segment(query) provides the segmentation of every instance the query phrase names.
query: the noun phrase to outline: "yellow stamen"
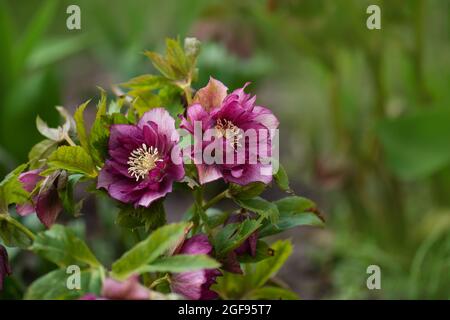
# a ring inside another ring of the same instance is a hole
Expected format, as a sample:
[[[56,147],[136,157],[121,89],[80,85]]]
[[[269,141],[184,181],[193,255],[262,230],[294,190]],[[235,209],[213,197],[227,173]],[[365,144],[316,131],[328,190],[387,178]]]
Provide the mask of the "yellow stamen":
[[[158,157],[158,150],[152,146],[148,147],[144,142],[142,146],[132,151],[129,156],[127,164],[129,165],[128,172],[131,176],[136,178],[137,182],[140,178],[145,179],[149,172],[156,167],[158,161],[164,161]]]
[[[240,141],[243,136],[242,133],[241,129],[234,125],[231,121],[227,120],[218,119],[216,123],[215,130],[216,128],[216,138],[220,138],[224,137],[226,140],[230,140],[231,146],[235,149],[241,146],[241,142]]]

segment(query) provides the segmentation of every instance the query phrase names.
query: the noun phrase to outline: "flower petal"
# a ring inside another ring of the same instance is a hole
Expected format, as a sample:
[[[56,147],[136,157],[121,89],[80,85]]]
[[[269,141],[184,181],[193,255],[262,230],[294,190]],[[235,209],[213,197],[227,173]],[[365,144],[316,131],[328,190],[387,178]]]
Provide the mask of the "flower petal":
[[[211,77],[208,83],[205,87],[198,90],[193,99],[193,103],[199,103],[207,111],[220,107],[225,97],[226,97],[228,88],[221,82]]]
[[[105,279],[103,286],[102,293],[102,297],[109,299],[116,300],[146,300],[150,298],[150,290],[140,284],[138,276],[133,276],[122,282],[109,278]]]
[[[142,128],[150,122],[154,122],[157,126],[157,130],[158,134],[162,134],[166,136],[170,141],[175,142],[179,141],[179,135],[175,127],[175,121],[170,115],[166,109],[162,108],[154,108],[144,114],[138,123],[138,127]]]

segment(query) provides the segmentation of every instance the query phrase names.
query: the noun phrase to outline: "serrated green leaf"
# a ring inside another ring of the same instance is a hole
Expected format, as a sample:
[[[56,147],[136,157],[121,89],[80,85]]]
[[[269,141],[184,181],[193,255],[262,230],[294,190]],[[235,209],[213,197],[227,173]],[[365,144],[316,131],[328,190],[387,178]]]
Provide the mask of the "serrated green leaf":
[[[61,267],[66,267],[74,264],[82,266],[98,267],[102,265],[93,254],[83,240],[79,239],[73,231],[61,225],[53,225],[51,229],[38,234],[31,248],[31,250],[52,262]]]
[[[247,253],[238,257],[239,262],[242,263],[255,263],[273,256],[274,252],[272,248],[266,243],[263,241],[259,240],[257,241],[256,252],[254,256],[253,256]]]
[[[32,233],[24,226],[14,219],[8,215],[4,214],[0,214],[0,237],[7,246],[12,247],[18,247],[24,249],[28,248],[32,243],[34,239]]]
[[[58,143],[49,139],[44,139],[32,147],[28,155],[29,163],[29,169],[31,170],[39,168],[45,165],[45,162],[49,155],[57,149]]]
[[[63,169],[71,172],[84,174],[89,177],[97,177],[97,172],[93,162],[91,158],[87,152],[82,147],[78,146],[61,146],[54,152],[49,156],[48,161],[48,166],[59,169]]]
[[[143,268],[144,271],[149,272],[172,272],[176,273],[183,272],[188,272],[203,269],[214,269],[220,267],[220,263],[215,260],[207,255],[183,255],[178,255],[167,257],[162,257],[156,260],[149,265]]]
[[[205,213],[207,217],[208,224],[210,228],[214,228],[220,226],[218,225],[223,225],[229,216],[229,212],[222,211],[214,208],[208,208]]]
[[[128,206],[124,207],[120,210],[116,219],[116,224],[122,227],[133,229],[140,227],[145,227],[147,232],[158,228],[162,226],[166,223],[166,216],[163,201],[156,201],[148,208],[141,207],[135,208],[132,206]]]
[[[190,70],[189,62],[179,41],[174,39],[166,39],[166,58],[169,63],[176,74],[178,78],[187,78]]]
[[[235,184],[230,184],[230,185],[229,189],[232,196],[238,199],[250,199],[258,196],[265,190],[266,186],[264,183],[258,182],[254,182],[247,185],[243,186],[242,186]]]
[[[168,250],[179,242],[180,238],[184,235],[187,224],[185,223],[178,223],[176,224],[167,225],[156,230],[145,240],[140,242],[130,250],[128,251],[118,260],[112,265],[112,272],[113,276],[119,279],[124,279],[133,274],[142,272],[143,268],[152,262]]]
[[[58,190],[59,196],[62,202],[65,211],[74,216],[79,216],[83,201],[75,202],[74,199],[74,190],[75,186],[78,182],[83,176],[82,174],[73,174],[68,177],[66,185],[63,190]]]
[[[271,245],[271,246],[274,251],[274,256],[267,259],[263,260],[258,263],[254,264],[245,264],[244,273],[250,275],[250,282],[252,288],[258,288],[263,286],[270,278],[276,274],[286,261],[292,252],[292,245],[289,240],[280,240]]]
[[[80,290],[72,289],[68,289],[67,281],[71,274],[67,273],[65,269],[57,269],[37,279],[30,285],[25,294],[24,299],[29,300],[66,300],[79,298],[88,293],[91,293],[100,296],[102,284],[102,275],[103,271],[100,268],[96,269],[81,270],[80,274],[80,284],[81,288]]]
[[[29,193],[23,189],[22,185],[18,179],[20,174],[24,171],[28,164],[22,164],[15,169],[6,176],[0,183],[0,209],[6,211],[8,206],[13,203],[21,204],[29,200]]]
[[[254,197],[256,198],[246,199],[233,198],[236,203],[243,208],[255,213],[257,213],[263,217],[270,220],[272,224],[273,223],[277,223],[279,217],[279,213],[278,209],[276,205],[260,197]]]
[[[166,78],[160,76],[148,74],[144,75],[143,75],[133,78],[127,82],[121,84],[123,87],[131,89],[145,90],[150,91],[157,89],[159,89],[166,85],[170,83]]]
[[[247,238],[261,226],[260,220],[251,219],[247,219],[241,223],[231,223],[227,225],[222,229],[218,233],[214,239],[215,249],[218,256],[223,256],[240,246]]]
[[[291,191],[289,183],[289,179],[287,174],[283,166],[279,163],[278,164],[278,169],[276,173],[273,176],[276,183],[280,189],[287,192]]]
[[[100,167],[103,166],[104,160],[107,154],[108,146],[110,121],[107,115],[107,100],[105,91],[101,90],[101,97],[98,103],[96,117],[92,126],[89,136],[89,146],[92,158],[95,164]]]
[[[176,77],[170,65],[167,61],[163,56],[159,54],[154,52],[147,51],[144,53],[152,62],[152,63],[157,70],[168,79],[175,79]]]
[[[274,224],[264,223],[263,227],[259,231],[259,236],[264,237],[279,233],[294,227],[305,225],[322,227],[324,224],[323,220],[313,211],[316,206],[315,203],[308,199],[297,196],[290,196],[276,201],[275,204],[278,208],[280,215],[279,220]]]
[[[91,100],[89,100],[79,106],[76,110],[74,116],[78,138],[80,142],[81,145],[86,152],[90,153],[89,140],[86,130],[85,126],[84,117],[84,112],[86,108],[90,101]]]
[[[311,200],[303,197],[297,196],[289,196],[276,201],[275,203],[278,208],[280,213],[300,213],[316,207],[315,203]]]

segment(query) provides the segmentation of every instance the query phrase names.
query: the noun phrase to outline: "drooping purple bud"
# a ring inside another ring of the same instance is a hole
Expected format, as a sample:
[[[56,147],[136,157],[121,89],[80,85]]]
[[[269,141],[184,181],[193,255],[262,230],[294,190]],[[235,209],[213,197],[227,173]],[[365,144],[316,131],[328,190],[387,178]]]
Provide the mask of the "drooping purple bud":
[[[218,297],[217,293],[211,290],[210,287],[216,282],[216,278],[223,274],[217,269],[201,269],[203,270],[173,274],[171,280],[171,287],[174,292],[178,293],[191,300],[210,300]],[[178,253],[191,255],[202,254],[211,254],[213,248],[209,242],[207,236],[203,234],[198,234],[185,241]]]

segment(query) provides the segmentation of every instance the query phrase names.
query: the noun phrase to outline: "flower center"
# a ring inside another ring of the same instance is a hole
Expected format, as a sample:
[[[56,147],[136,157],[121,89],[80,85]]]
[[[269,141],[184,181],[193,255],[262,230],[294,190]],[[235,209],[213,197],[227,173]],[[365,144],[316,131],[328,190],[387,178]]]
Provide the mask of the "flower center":
[[[241,146],[241,142],[240,141],[243,136],[240,128],[233,124],[231,121],[227,120],[218,119],[216,123],[215,130],[216,128],[216,138],[220,138],[224,137],[226,140],[230,140],[231,146],[235,149]]]
[[[142,146],[132,151],[129,156],[127,164],[129,165],[128,172],[131,176],[136,178],[137,182],[140,178],[145,179],[149,172],[157,166],[156,162],[163,161],[158,155],[158,150],[152,146],[148,147],[144,142]]]

